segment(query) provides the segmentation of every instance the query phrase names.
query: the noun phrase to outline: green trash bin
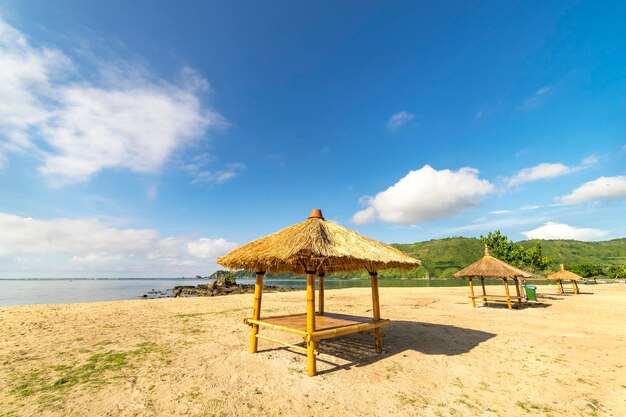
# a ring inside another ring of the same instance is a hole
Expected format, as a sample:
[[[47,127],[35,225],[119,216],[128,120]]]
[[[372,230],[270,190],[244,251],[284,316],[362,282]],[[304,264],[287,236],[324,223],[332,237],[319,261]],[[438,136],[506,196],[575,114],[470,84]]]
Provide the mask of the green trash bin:
[[[536,286],[528,285],[524,285],[524,288],[526,295],[528,301],[537,301],[536,291],[537,287]]]

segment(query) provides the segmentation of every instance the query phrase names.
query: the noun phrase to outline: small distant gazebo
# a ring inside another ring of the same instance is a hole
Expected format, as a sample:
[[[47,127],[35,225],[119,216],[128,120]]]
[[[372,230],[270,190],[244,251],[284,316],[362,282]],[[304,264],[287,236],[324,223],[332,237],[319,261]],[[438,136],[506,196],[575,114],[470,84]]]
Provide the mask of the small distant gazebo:
[[[577,281],[583,279],[582,277],[570,271],[564,269],[564,265],[560,263],[560,270],[547,276],[547,279],[556,281],[557,287],[557,291],[560,295],[564,293],[563,280],[570,280],[572,285],[572,290],[573,294],[579,294],[579,290],[578,286]]]
[[[319,209],[314,209],[307,220],[246,244],[217,259],[217,263],[229,269],[251,270],[256,272],[256,282],[252,317],[243,321],[251,327],[249,351],[256,354],[258,338],[280,344],[307,353],[307,375],[316,376],[317,341],[354,333],[371,332],[375,339],[376,352],[382,353],[382,335],[381,328],[390,324],[389,320],[381,319],[380,312],[377,271],[388,268],[413,269],[420,266],[420,261],[406,255],[393,247],[363,236],[334,222],[325,220]],[[367,269],[371,278],[373,309],[372,318],[324,312],[324,278],[326,274],[339,271],[353,271]],[[271,317],[264,317],[261,313],[261,302],[264,275],[267,271],[306,274],[306,313]],[[260,327],[284,331],[301,336],[306,344],[306,348],[259,334]],[[315,308],[315,276],[319,279],[319,306],[316,314]]]
[[[511,294],[510,296],[508,280],[512,279],[515,285],[518,308],[522,305],[522,298],[519,279],[532,277],[532,274],[517,268],[490,255],[486,243],[485,245],[485,252],[483,257],[478,261],[459,271],[454,274],[456,278],[467,278],[469,282],[470,296],[471,302],[474,308],[476,307],[476,299],[483,299],[483,305],[487,305],[487,301],[502,302],[506,302],[509,309],[512,309]],[[505,291],[505,295],[487,295],[484,280],[486,278],[499,278],[503,280]],[[482,290],[482,295],[475,296],[474,292],[473,281],[474,278],[480,278]]]

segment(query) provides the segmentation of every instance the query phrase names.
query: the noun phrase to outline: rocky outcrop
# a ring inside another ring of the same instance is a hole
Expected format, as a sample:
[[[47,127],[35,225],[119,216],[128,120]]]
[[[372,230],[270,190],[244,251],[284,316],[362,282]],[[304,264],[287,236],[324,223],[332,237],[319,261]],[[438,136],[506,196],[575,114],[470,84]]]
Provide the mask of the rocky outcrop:
[[[187,296],[215,296],[233,294],[254,293],[254,284],[237,284],[234,277],[226,275],[221,276],[218,276],[216,280],[208,284],[202,284],[195,286],[177,286],[172,289],[172,293],[174,297]],[[293,291],[293,289],[274,286],[263,286],[264,291],[282,292]]]

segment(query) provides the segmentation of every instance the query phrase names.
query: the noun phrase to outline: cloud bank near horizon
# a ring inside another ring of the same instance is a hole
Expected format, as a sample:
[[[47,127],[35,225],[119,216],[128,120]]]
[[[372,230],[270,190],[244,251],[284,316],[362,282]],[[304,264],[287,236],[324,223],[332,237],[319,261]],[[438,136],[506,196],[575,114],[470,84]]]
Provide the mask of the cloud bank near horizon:
[[[212,272],[216,268],[215,259],[235,248],[237,244],[222,238],[205,238],[194,239],[184,236],[172,236],[162,237],[156,229],[121,228],[94,218],[70,218],[36,219],[0,212],[0,228],[3,232],[0,236],[0,262],[4,259],[3,271],[18,273],[39,273],[54,274],[58,271],[66,271],[91,273],[97,272],[118,274],[149,273],[156,271],[171,276]]]
[[[576,227],[561,223],[551,222],[546,222],[544,225],[528,231],[521,232],[526,238],[531,239],[547,240],[554,239],[566,239],[586,241],[598,240],[607,236],[609,231],[592,228]]]

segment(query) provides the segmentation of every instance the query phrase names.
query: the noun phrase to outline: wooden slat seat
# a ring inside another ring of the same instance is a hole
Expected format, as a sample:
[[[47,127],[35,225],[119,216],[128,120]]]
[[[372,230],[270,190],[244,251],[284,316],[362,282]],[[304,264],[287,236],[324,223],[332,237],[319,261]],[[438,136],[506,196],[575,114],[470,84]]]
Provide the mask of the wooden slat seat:
[[[490,299],[499,300],[501,299],[506,301],[509,297],[505,295],[478,295],[474,296],[470,296],[467,298],[474,299]],[[512,300],[516,300],[519,298],[524,298],[526,297],[520,296],[521,297],[514,296],[510,296],[511,301]]]
[[[311,340],[317,340],[375,329],[389,325],[390,321],[386,319],[373,320],[372,318],[332,313],[316,314],[316,326],[315,331],[311,333],[307,332],[307,316],[304,312],[303,314],[298,314],[270,317],[262,318],[255,320],[248,318],[243,321],[250,325],[256,325],[297,334]]]

